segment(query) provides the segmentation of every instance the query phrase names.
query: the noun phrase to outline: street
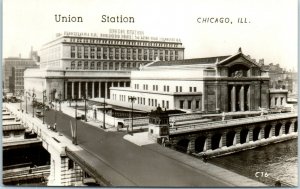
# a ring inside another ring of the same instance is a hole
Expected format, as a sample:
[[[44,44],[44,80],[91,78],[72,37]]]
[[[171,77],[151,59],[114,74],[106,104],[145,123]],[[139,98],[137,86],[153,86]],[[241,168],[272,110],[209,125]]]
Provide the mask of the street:
[[[227,186],[229,184],[206,174],[194,168],[176,160],[165,156],[152,150],[146,146],[140,147],[123,139],[123,136],[127,133],[121,132],[106,132],[94,126],[89,125],[83,121],[78,120],[78,143],[81,147],[100,158],[102,160],[109,163],[112,168],[130,180],[138,186],[188,186],[192,187],[209,186]],[[75,119],[69,116],[57,111],[56,114],[57,125],[56,130],[71,139],[71,134],[70,119],[73,123],[75,127]],[[45,111],[45,122],[50,125],[54,125],[55,114],[55,110]],[[32,114],[32,109],[28,105],[28,112]]]

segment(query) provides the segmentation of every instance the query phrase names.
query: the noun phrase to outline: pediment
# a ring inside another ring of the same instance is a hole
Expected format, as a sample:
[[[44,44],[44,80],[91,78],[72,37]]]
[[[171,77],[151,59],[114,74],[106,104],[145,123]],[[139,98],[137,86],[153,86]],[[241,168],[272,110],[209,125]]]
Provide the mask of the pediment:
[[[258,65],[241,53],[238,54],[233,56],[232,56],[222,61],[218,64],[219,66],[230,67],[238,64],[243,65],[250,68],[251,67],[258,67]]]

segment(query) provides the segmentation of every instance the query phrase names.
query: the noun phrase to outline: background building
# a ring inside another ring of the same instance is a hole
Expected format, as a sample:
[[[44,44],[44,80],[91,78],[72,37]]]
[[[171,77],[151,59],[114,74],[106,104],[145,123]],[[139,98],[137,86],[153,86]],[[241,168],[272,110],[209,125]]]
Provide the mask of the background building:
[[[34,91],[40,99],[43,90],[47,90],[47,95],[49,100],[57,98],[60,93],[64,99],[88,97],[92,98],[97,97],[103,97],[110,98],[110,87],[130,87],[130,71],[139,69],[137,68],[156,59],[165,60],[180,60],[184,58],[184,49],[179,39],[171,38],[145,37],[143,32],[128,30],[116,30],[112,29],[109,34],[66,32],[63,34],[57,34],[57,38],[44,45],[41,50],[41,56],[40,69],[28,70],[25,75],[25,88],[29,91]]]
[[[288,71],[282,68],[281,68],[279,64],[275,64],[271,63],[269,65],[265,65],[263,60],[262,58],[259,62],[259,63],[262,68],[262,69],[267,70],[269,71],[270,81],[270,88],[277,89],[284,89],[288,90],[289,93],[297,93],[298,89],[297,84],[298,86],[297,77],[298,76],[297,72],[293,71]]]
[[[13,57],[9,58],[4,58],[3,73],[4,93],[14,93],[14,95],[18,95],[23,94],[24,90],[24,71],[28,68],[37,68],[38,66],[35,60],[34,60],[30,58]]]
[[[179,109],[185,111],[220,112],[227,112],[244,111],[259,110],[260,107],[269,108],[269,77],[267,72],[261,69],[257,64],[242,53],[241,48],[237,54],[230,56],[224,56],[173,61],[156,61],[147,65],[140,71],[133,71],[131,77],[131,88],[111,88],[112,100],[121,101],[130,103],[129,97],[133,96],[137,99],[135,103],[141,105],[155,107],[159,106],[168,109]]]

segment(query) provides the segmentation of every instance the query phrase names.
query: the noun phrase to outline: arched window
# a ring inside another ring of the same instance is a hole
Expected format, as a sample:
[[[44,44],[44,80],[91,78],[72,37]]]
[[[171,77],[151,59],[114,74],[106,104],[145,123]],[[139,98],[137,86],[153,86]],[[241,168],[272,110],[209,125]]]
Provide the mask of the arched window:
[[[77,65],[77,69],[82,69],[82,62],[80,60]]]
[[[75,62],[71,62],[71,68],[72,70],[75,69]]]

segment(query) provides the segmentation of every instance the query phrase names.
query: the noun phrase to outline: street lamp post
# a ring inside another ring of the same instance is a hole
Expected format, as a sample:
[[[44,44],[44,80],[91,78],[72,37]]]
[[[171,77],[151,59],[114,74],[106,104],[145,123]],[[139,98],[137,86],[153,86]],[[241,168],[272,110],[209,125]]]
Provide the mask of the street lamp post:
[[[75,102],[75,130],[73,139],[73,143],[74,145],[78,145],[77,140],[77,100],[76,96],[74,96],[75,100],[74,98]]]
[[[132,132],[131,130],[133,136],[133,104],[136,99],[136,97],[132,96],[130,97],[129,98],[129,99],[132,103],[132,107],[131,116],[132,120],[131,118],[132,122],[131,126],[132,128]]]
[[[104,105],[103,112],[103,129],[106,129],[105,122],[105,114],[106,110],[105,107],[106,109],[105,105],[106,105],[105,99],[106,97],[104,92],[104,103],[103,107]]]
[[[29,94],[26,90],[26,94],[25,92],[26,96],[25,95],[26,108],[26,114],[28,114],[27,107],[27,102],[28,94]]]
[[[87,122],[87,115],[86,117],[87,110],[86,103],[87,99],[84,95],[83,98],[85,102],[85,122]]]
[[[59,99],[59,111],[61,111],[61,95],[62,97],[61,91],[58,95]]]
[[[33,115],[32,116],[34,117],[34,102],[36,95],[33,90],[32,97],[32,106],[33,114],[32,112]]]
[[[42,94],[43,98],[42,96],[43,100],[43,117],[42,115],[43,119],[43,125],[45,123],[44,119],[45,115],[45,106],[46,94],[46,90],[45,90],[42,92],[43,96]]]

